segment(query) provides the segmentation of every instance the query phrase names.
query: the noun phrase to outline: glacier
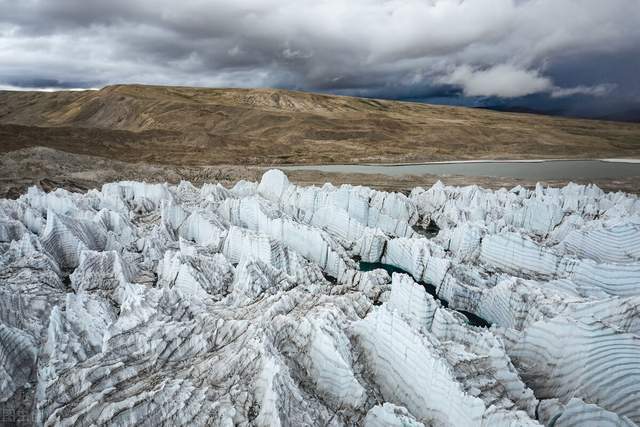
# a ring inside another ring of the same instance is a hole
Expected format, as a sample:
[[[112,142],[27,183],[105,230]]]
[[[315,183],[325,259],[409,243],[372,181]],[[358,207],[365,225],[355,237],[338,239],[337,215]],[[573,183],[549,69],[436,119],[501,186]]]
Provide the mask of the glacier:
[[[449,187],[441,182],[403,194],[347,185],[297,186],[282,171],[270,169],[259,182],[238,181],[231,189],[214,182],[197,187],[186,181],[176,185],[125,181],[110,183],[81,194],[60,189],[47,193],[34,186],[16,200],[0,200],[0,412],[17,424],[34,425],[395,426],[640,426],[640,199],[632,194],[604,192],[594,185],[487,190],[477,186]]]

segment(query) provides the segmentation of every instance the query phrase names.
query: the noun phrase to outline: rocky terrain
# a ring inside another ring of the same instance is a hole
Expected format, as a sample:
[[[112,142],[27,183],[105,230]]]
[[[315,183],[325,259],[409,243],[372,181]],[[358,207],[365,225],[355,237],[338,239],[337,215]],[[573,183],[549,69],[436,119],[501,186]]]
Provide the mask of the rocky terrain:
[[[633,426],[640,423],[640,206],[638,196],[581,185],[490,190],[475,186],[414,188],[408,195],[349,185],[313,187],[296,186],[279,170],[270,170],[255,182],[242,180],[227,188],[217,183],[168,185],[126,181],[107,183],[98,190],[74,193],[60,189],[47,193],[34,186],[15,200],[0,200],[0,410],[19,424],[56,425],[325,425],[406,426]]]
[[[239,180],[257,181],[270,168],[263,166],[233,165],[187,166],[141,162],[126,162],[85,154],[75,154],[38,146],[8,152],[0,156],[0,198],[17,198],[31,186],[36,185],[48,192],[60,188],[75,192],[81,192],[101,188],[103,184],[121,180],[134,180],[155,183],[170,183],[178,185],[184,179],[198,186],[215,181],[231,187]],[[444,176],[432,175],[410,175],[394,176],[366,173],[334,173],[311,170],[289,170],[288,175],[292,182],[302,185],[322,185],[328,182],[338,185],[343,184],[364,185],[380,190],[401,192],[407,194],[416,186],[430,186],[441,180],[452,185],[462,185],[477,184],[490,189],[511,188],[519,185],[529,188],[535,188],[537,181],[505,177],[480,177],[453,175]],[[638,176],[614,179],[590,179],[578,178],[571,181],[587,184],[592,183],[607,191],[624,191],[637,194],[640,190],[640,165],[638,165]],[[565,180],[545,180],[546,185],[563,186],[569,183]]]
[[[503,113],[477,109],[315,94],[274,89],[218,89],[129,85],[117,85],[96,91],[60,92],[0,92],[0,153],[37,146],[42,146],[70,153],[92,155],[118,161],[155,163],[181,166],[301,164],[383,162],[421,162],[449,160],[567,158],[640,158],[640,124],[568,119],[526,114]]]
[[[48,191],[57,188],[80,191],[101,187],[105,183],[122,180],[178,183],[183,179],[199,185],[215,180],[231,186],[240,179],[256,180],[273,165],[351,163],[425,162],[451,160],[565,158],[570,159],[619,158],[640,158],[640,124],[567,119],[533,115],[492,112],[486,110],[315,94],[275,89],[217,89],[131,85],[116,85],[93,91],[27,92],[0,91],[0,197],[17,197],[33,184]],[[308,171],[292,171],[289,176],[294,183],[320,185],[326,182],[360,184],[383,190],[409,192],[413,187],[431,185],[441,179],[452,185],[479,184],[488,188],[535,187],[536,182],[505,177],[435,176],[426,175],[393,177],[381,175]],[[636,192],[640,187],[640,169],[637,177],[590,180],[576,176],[573,181],[584,184],[594,183],[606,190]],[[569,181],[549,180],[547,185],[562,186]]]

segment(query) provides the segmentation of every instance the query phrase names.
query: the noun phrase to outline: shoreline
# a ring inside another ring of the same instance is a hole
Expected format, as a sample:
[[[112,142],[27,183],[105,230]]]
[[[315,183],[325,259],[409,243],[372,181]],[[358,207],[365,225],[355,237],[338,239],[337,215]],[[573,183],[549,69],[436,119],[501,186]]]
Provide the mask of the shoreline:
[[[551,159],[515,159],[511,160],[499,159],[483,160],[457,160],[428,162],[406,163],[371,163],[367,162],[359,163],[342,163],[294,164],[280,164],[268,166],[260,165],[253,165],[257,167],[288,168],[338,166],[353,166],[376,167],[418,166],[458,164],[489,164],[512,163],[539,163],[562,162],[598,162],[615,163],[640,164],[640,159],[628,158],[603,158],[587,159],[565,158],[555,158]]]
[[[200,185],[207,182],[217,182],[230,186],[243,179],[257,181],[267,169],[283,169],[292,182],[308,185],[322,185],[328,181],[336,185],[346,184],[362,185],[381,190],[407,192],[417,186],[428,187],[439,180],[454,186],[479,185],[486,188],[511,188],[520,185],[533,189],[538,182],[553,186],[562,186],[572,182],[580,184],[595,184],[608,191],[622,191],[633,194],[640,194],[640,166],[638,175],[621,178],[608,178],[538,179],[452,174],[425,174],[407,173],[396,176],[373,172],[330,172],[309,168],[298,169],[277,165],[252,166],[246,165],[185,166],[148,163],[143,161],[131,163],[82,154],[75,154],[43,147],[34,147],[0,155],[0,197],[17,197],[33,184],[50,191],[60,187],[73,191],[85,191],[91,188],[99,188],[103,183],[124,180],[141,180],[149,182],[166,182],[177,183],[184,179]]]

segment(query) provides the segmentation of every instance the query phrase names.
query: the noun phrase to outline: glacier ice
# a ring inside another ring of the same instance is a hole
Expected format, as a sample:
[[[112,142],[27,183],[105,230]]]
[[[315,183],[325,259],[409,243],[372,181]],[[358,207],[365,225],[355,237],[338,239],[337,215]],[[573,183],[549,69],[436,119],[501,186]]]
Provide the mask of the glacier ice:
[[[440,182],[427,189],[415,188],[409,196],[353,186],[302,187],[291,183],[281,171],[270,170],[256,183],[242,180],[230,189],[214,182],[198,187],[184,181],[176,185],[123,181],[81,194],[58,190],[47,194],[34,186],[16,200],[0,200],[0,412],[25,415],[37,425],[218,425],[297,426],[302,425],[447,426],[631,426],[640,424],[640,203],[635,195],[605,192],[592,185],[487,190],[477,186],[449,187]],[[429,238],[423,230],[436,224],[439,233]]]

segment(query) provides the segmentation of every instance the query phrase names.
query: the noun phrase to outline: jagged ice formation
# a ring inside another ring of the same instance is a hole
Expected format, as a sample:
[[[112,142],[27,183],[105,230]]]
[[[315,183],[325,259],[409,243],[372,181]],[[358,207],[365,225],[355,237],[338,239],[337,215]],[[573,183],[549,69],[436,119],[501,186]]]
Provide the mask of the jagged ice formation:
[[[58,190],[47,194],[35,187],[16,200],[0,200],[0,410],[20,423],[42,425],[254,425],[258,426],[343,425],[388,426],[631,426],[640,424],[640,202],[636,196],[572,184],[559,188],[485,190],[475,186],[456,188],[439,183],[428,189],[415,188],[409,196],[350,186],[301,187],[291,184],[282,172],[272,169],[257,183],[241,181],[229,189],[214,183],[198,188],[185,181],[177,185],[118,182],[81,194]],[[426,237],[425,228],[440,230],[434,237]]]

